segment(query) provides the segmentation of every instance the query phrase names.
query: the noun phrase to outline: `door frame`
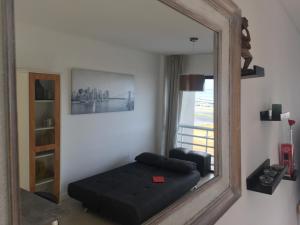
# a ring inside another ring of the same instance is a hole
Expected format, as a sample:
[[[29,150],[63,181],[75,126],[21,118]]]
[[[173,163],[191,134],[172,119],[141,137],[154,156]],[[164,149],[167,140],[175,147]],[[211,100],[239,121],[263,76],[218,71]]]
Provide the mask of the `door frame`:
[[[14,0],[2,0],[1,15],[2,19],[3,53],[2,52],[4,71],[3,75],[4,77],[4,95],[5,103],[4,107],[5,111],[5,118],[6,124],[4,132],[1,131],[2,135],[5,135],[6,140],[7,156],[6,154],[8,167],[7,170],[7,184],[8,202],[8,211],[9,221],[11,225],[20,225],[20,194],[19,183],[18,160],[18,143],[17,118],[16,85],[16,76],[15,37],[14,14]]]

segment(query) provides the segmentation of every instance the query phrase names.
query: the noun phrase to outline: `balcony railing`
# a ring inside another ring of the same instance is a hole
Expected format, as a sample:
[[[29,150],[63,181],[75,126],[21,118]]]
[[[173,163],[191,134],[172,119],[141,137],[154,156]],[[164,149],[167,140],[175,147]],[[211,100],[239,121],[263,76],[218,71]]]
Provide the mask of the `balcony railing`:
[[[177,137],[177,147],[189,148],[195,151],[202,151],[208,153],[212,156],[211,165],[212,172],[214,169],[214,129],[212,128],[197,126],[186,125],[180,124],[178,128]]]

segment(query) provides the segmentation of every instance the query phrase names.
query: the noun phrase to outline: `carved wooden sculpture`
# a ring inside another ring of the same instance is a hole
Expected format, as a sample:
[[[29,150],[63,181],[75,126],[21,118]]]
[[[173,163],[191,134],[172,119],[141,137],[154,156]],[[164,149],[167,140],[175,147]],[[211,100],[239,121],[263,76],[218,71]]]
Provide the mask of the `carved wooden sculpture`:
[[[244,57],[244,65],[242,69],[242,74],[249,74],[255,72],[251,69],[248,69],[249,66],[253,58],[250,52],[251,46],[250,42],[251,40],[250,31],[249,33],[248,26],[248,19],[244,17],[243,16],[242,21],[241,36],[242,44],[241,55],[243,59]]]
[[[251,53],[250,52],[251,46],[250,41],[251,43],[251,38],[250,33],[248,29],[248,19],[244,17],[242,17],[241,32],[241,56],[244,60],[244,64],[242,69],[241,70],[241,74],[243,79],[247,78],[262,77],[265,75],[264,68],[256,65],[254,65],[253,69],[249,67],[252,61],[253,57]]]

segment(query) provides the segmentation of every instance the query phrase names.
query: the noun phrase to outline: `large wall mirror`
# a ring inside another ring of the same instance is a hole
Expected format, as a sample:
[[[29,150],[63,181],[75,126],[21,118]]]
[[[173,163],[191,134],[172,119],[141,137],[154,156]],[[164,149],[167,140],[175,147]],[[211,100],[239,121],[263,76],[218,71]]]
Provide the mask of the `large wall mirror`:
[[[16,81],[8,83],[11,89],[16,91],[16,96],[12,95],[7,96],[17,108],[18,113],[14,115],[18,120],[18,155],[15,146],[11,146],[12,155],[19,158],[17,162],[10,158],[12,168],[20,168],[11,175],[12,189],[19,182],[17,189],[22,188],[21,199],[24,191],[33,193],[42,198],[58,203],[58,207],[64,207],[64,199],[69,198],[68,194],[79,200],[70,185],[84,178],[124,166],[127,172],[136,166],[135,157],[145,152],[161,156],[166,160],[171,159],[187,161],[196,166],[195,173],[189,177],[184,178],[167,173],[163,174],[164,182],[173,182],[170,191],[175,187],[187,189],[184,193],[166,203],[162,200],[163,207],[153,211],[140,209],[143,224],[214,224],[223,213],[239,198],[241,193],[240,164],[240,10],[231,0],[99,0],[79,1],[65,0],[63,4],[60,0],[33,1],[15,0],[16,48]],[[118,91],[122,89],[109,91],[93,86],[97,82],[95,78],[89,83],[88,74],[114,74],[130,76],[134,81],[134,91],[126,92],[124,100]],[[116,107],[116,100],[130,102],[130,109],[121,112],[90,114],[101,108]],[[75,81],[71,71],[85,73],[86,78],[80,78],[83,85],[78,92],[73,90]],[[98,136],[97,120],[108,130]],[[12,193],[13,208],[19,204],[15,189]],[[75,104],[81,115],[71,115],[71,104]],[[10,127],[16,127],[15,120],[10,122]],[[62,224],[73,220],[62,218]],[[108,136],[118,134],[118,140]],[[110,126],[118,130],[118,132],[110,131]],[[10,138],[17,138],[16,134],[12,132]],[[143,189],[153,188],[149,183]],[[17,209],[11,214],[17,218]],[[132,198],[127,195],[126,204]],[[85,129],[89,131],[90,135],[85,135]],[[91,146],[99,146],[96,151]],[[65,216],[65,211],[57,211]],[[12,224],[19,224],[16,219]],[[145,200],[151,203],[153,199]],[[132,181],[128,178],[128,185]],[[97,191],[91,188],[90,192]],[[124,143],[121,147],[121,139]],[[190,187],[185,183],[191,183]]]

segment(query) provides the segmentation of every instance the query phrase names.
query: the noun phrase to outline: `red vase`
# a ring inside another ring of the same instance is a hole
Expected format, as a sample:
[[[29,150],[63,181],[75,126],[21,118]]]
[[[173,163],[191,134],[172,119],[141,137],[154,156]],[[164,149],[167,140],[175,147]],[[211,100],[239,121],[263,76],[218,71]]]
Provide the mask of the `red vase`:
[[[288,170],[286,175],[291,177],[293,176],[294,168],[294,148],[293,144],[281,144],[280,149],[279,155],[280,165],[285,166],[287,166]]]

